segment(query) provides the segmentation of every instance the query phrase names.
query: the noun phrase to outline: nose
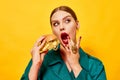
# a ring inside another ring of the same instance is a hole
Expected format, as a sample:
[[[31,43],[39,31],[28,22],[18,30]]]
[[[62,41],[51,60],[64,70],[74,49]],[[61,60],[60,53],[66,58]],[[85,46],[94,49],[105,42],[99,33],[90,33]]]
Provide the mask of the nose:
[[[60,31],[63,31],[65,29],[63,24],[61,24],[60,27]]]

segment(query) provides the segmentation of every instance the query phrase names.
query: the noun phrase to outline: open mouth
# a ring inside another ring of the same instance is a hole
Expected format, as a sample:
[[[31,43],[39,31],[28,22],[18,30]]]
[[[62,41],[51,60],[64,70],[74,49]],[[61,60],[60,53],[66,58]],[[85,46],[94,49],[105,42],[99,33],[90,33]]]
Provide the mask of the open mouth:
[[[68,40],[69,36],[68,34],[64,32],[65,33],[61,33],[61,37],[62,41],[64,44],[68,44]]]

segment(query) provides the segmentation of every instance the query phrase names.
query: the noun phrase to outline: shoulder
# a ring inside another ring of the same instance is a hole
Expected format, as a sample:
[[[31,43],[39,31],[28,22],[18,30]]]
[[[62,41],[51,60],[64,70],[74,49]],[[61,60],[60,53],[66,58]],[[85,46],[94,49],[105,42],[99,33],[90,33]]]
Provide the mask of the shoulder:
[[[97,77],[104,71],[104,67],[103,62],[99,59],[93,56],[86,54],[88,55],[89,65],[89,72],[92,77]]]
[[[103,67],[103,62],[99,59],[98,58],[87,54],[88,55],[89,63],[89,68],[90,70],[97,69],[100,67]]]
[[[96,67],[100,66],[98,65],[103,65],[102,61],[98,58],[87,53],[82,49],[80,49],[80,56],[82,57],[80,57],[82,61],[82,62],[86,62],[89,66],[89,68]]]
[[[93,80],[99,80],[97,79],[102,80],[106,80],[106,75],[105,71],[104,66],[101,60],[95,57],[88,54],[81,49],[80,50],[80,63],[83,69],[83,70],[81,71],[86,72],[87,76]]]
[[[80,59],[81,57],[80,61],[81,59],[81,64],[85,70],[86,70],[92,75],[100,73],[101,70],[104,69],[104,66],[102,61],[98,58],[88,54],[89,53],[84,52],[81,48],[80,51],[80,57],[81,55]]]
[[[102,64],[102,61],[98,58],[94,56],[87,54],[89,60],[89,64],[94,64],[99,65],[97,64]]]

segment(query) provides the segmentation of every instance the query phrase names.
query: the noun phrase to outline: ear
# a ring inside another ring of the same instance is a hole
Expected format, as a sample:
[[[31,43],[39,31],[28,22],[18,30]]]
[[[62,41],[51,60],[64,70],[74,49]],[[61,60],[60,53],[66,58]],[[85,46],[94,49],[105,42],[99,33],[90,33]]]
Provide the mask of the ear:
[[[76,21],[76,26],[77,24],[76,29],[78,30],[80,28],[80,24],[79,21]]]

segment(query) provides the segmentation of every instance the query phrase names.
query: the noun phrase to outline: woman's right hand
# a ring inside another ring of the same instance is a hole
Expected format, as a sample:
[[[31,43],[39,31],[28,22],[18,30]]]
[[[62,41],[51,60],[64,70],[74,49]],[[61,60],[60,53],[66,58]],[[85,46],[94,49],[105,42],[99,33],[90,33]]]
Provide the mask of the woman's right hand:
[[[45,36],[41,36],[36,42],[33,47],[31,51],[32,58],[33,64],[34,65],[35,64],[36,66],[36,64],[40,66],[42,63],[44,59],[44,57],[48,51],[49,50],[43,51],[45,52],[40,53],[40,51],[44,46],[46,42],[45,38],[47,37]]]
[[[49,51],[47,50],[41,53],[40,52],[40,51],[44,46],[46,42],[45,38],[47,37],[45,36],[43,36],[39,38],[34,45],[31,51],[32,59],[32,64],[29,74],[28,78],[29,76],[29,80],[37,80],[37,76],[42,63],[44,59],[45,54]]]

